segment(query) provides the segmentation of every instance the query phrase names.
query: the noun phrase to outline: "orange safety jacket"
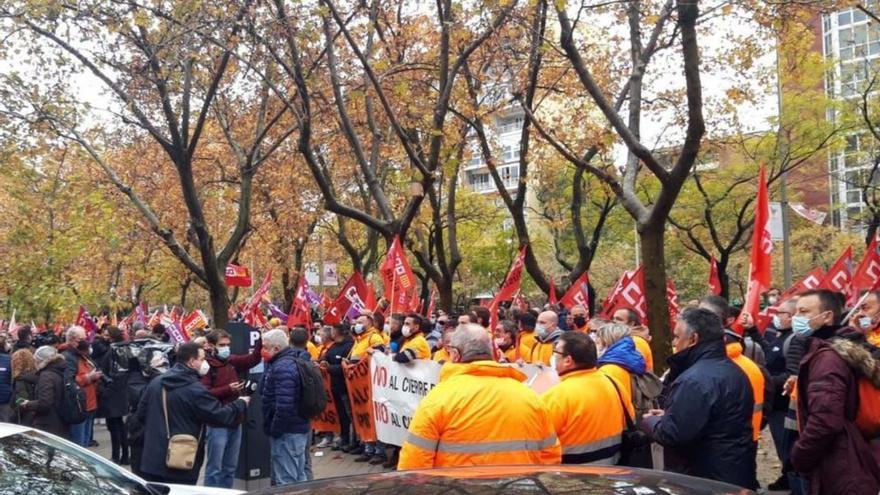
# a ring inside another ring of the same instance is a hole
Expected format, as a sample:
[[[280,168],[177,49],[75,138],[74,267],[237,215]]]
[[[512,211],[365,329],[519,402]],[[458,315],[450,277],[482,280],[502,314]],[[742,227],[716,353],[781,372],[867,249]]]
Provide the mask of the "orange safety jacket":
[[[765,380],[760,368],[750,359],[743,355],[743,348],[740,343],[736,342],[725,345],[726,349],[727,355],[746,375],[752,388],[754,400],[754,407],[752,419],[753,436],[753,440],[757,442],[760,436],[763,413],[764,392]]]
[[[870,380],[864,377],[858,378],[859,405],[855,422],[859,430],[866,439],[870,440],[876,438],[880,433],[880,390],[874,386]]]
[[[632,337],[637,351],[641,354],[645,360],[646,366],[646,371],[653,372],[653,357],[649,342],[647,340],[640,336],[633,335]]]
[[[448,363],[441,368],[439,382],[420,403],[410,424],[407,437],[401,449],[398,466],[399,470],[465,466],[540,464],[558,464],[561,459],[560,446],[547,410],[535,393],[523,383],[527,376],[512,365],[487,360],[463,364]]]
[[[376,347],[380,347],[384,345],[383,337],[377,333],[374,329],[369,329],[360,335],[355,335],[354,338],[355,342],[351,349],[349,356],[349,360],[360,360],[364,358],[368,349]]]
[[[534,330],[528,331],[523,330],[518,334],[519,350],[519,358],[527,363],[531,363],[531,351],[537,342],[537,338]]]
[[[422,359],[424,360],[431,359],[431,355],[430,346],[422,333],[418,333],[410,337],[405,340],[399,352],[404,353],[402,352],[410,351],[411,357],[413,359]]]
[[[561,381],[541,396],[542,401],[548,409],[562,447],[562,462],[566,464],[594,464],[613,465],[619,460],[622,436],[625,423],[624,413],[618,393],[612,382],[613,378],[595,368],[567,372],[560,377]],[[618,382],[618,389],[622,385]]]
[[[632,379],[629,371],[617,364],[609,363],[599,367],[600,371],[615,379],[618,384],[623,401],[631,418],[634,418],[635,412],[632,402]],[[637,418],[633,420],[637,422]]]
[[[450,358],[449,354],[445,348],[442,348],[435,351],[432,358],[433,361],[438,362],[442,361],[445,362],[451,362],[451,358]]]

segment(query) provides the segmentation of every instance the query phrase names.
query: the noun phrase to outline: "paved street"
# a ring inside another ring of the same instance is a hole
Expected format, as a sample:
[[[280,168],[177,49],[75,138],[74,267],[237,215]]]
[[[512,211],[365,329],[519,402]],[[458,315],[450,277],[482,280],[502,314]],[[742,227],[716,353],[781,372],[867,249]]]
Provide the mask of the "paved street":
[[[316,479],[372,473],[386,471],[380,466],[373,466],[368,463],[357,463],[352,460],[356,457],[337,451],[333,451],[329,449],[313,450],[312,455],[313,471]],[[89,449],[107,458],[111,458],[111,445],[109,433],[104,425],[96,424],[94,437],[100,446]],[[252,482],[244,487],[243,482],[237,481],[236,488],[251,490],[267,487],[270,483],[266,480],[260,483]]]

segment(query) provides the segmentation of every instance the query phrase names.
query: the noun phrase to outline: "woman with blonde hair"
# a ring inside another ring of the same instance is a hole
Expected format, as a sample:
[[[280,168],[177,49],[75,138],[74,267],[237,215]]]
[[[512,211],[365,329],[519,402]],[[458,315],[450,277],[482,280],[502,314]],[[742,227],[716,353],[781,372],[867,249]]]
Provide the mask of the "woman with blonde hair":
[[[628,326],[624,324],[615,322],[608,322],[598,327],[594,338],[597,348],[599,369],[616,380],[623,400],[628,407],[630,414],[634,413],[632,406],[632,374],[643,375],[646,371],[646,365],[644,357],[637,350]]]
[[[12,407],[16,414],[18,424],[26,426],[33,426],[34,414],[32,411],[25,411],[21,409],[20,405],[36,398],[37,372],[36,362],[33,356],[33,351],[28,348],[21,348],[13,353],[11,359],[11,366],[13,385],[13,390]]]

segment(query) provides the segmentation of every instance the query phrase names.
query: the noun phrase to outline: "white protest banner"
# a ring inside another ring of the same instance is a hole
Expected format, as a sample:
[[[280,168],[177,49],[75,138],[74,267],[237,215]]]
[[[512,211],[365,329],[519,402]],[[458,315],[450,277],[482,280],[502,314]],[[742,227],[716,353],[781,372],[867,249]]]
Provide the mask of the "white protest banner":
[[[380,442],[401,446],[406,436],[408,427],[412,417],[422,399],[438,383],[441,364],[426,360],[418,360],[405,364],[394,362],[390,356],[377,352],[372,355],[371,364],[371,371],[374,412],[377,438]]]
[[[408,426],[421,401],[439,381],[441,365],[432,361],[418,360],[405,364],[394,362],[389,355],[374,353],[371,359],[372,398],[373,402],[377,439],[384,443],[401,446],[406,437]],[[553,368],[530,364],[524,365],[510,365],[523,372],[527,377],[525,383],[539,395],[560,381],[557,373]]]

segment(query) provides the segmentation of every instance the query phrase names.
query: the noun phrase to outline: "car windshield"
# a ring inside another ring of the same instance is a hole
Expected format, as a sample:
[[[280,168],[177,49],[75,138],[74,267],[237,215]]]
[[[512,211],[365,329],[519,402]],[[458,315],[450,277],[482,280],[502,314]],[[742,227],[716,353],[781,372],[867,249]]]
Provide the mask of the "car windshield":
[[[0,438],[0,493],[7,494],[51,495],[150,495],[146,488],[114,466],[99,458],[35,430],[30,430]]]

